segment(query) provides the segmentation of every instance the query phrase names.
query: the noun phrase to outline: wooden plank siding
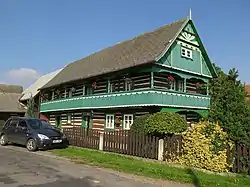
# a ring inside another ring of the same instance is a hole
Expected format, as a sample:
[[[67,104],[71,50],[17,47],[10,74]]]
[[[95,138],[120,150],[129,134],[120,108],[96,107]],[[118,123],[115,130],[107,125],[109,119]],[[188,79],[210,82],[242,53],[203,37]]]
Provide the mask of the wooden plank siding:
[[[168,76],[171,74],[167,73],[154,73],[154,88],[159,89],[170,89],[170,85],[168,81]]]
[[[150,75],[151,77],[150,73],[138,73],[136,74],[132,74],[130,77],[131,80],[133,84],[133,89],[136,90],[141,89],[145,89],[150,88]]]
[[[108,93],[108,77],[100,79],[81,81],[74,83],[69,84],[71,85],[65,85],[61,87],[55,88],[52,90],[48,90],[44,92],[49,94],[49,100],[52,100],[52,95],[54,95],[54,100],[64,98],[68,98],[69,96],[69,91],[73,88],[76,90],[72,91],[72,97],[77,97],[86,95],[87,91],[85,90],[90,89],[91,89],[91,95],[98,94],[103,94]],[[150,88],[150,73],[132,73],[134,74],[126,75],[127,79],[128,77],[131,81],[131,90],[146,89]],[[121,76],[116,76],[110,79],[110,92],[116,92],[125,91],[125,79],[125,75],[119,75]],[[96,83],[96,87],[91,87],[94,82]],[[57,90],[59,90],[59,95],[57,94]]]
[[[98,130],[102,131],[104,130],[105,120],[105,113],[103,112],[98,111],[94,111],[93,113],[92,124],[92,129],[94,130]]]
[[[126,114],[132,114],[134,115],[134,119],[137,117],[147,114],[157,112],[161,109],[155,108],[118,108],[116,109],[105,109],[93,110],[92,117],[90,120],[91,121],[90,128],[94,130],[104,131],[105,130],[105,126],[106,114],[114,114],[115,118],[117,117],[121,120],[121,124],[119,126],[115,125],[115,129],[116,131],[123,130],[122,128],[123,120],[123,115]],[[78,126],[82,126],[83,117],[84,117],[86,113],[90,113],[90,111],[78,110],[76,110],[71,112],[65,113],[67,112],[61,113],[50,113],[49,116],[49,121],[52,125],[56,125],[56,116],[60,116],[61,118],[61,126],[63,127]],[[71,116],[71,122],[69,125],[68,121],[68,117],[69,113]]]

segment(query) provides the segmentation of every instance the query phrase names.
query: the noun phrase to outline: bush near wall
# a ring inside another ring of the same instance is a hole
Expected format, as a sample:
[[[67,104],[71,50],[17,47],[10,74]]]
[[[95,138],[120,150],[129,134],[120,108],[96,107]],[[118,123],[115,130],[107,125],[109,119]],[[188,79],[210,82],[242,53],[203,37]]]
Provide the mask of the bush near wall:
[[[186,131],[182,133],[183,139],[183,154],[173,162],[187,166],[205,169],[216,172],[228,172],[228,170],[232,165],[228,164],[228,154],[227,156],[228,145],[232,151],[233,146],[232,142],[229,140],[228,136],[217,123],[211,123],[207,121],[197,123],[191,130]],[[231,160],[230,163],[234,163]]]
[[[184,131],[188,128],[188,124],[187,123],[179,114],[170,112],[158,112],[151,115],[150,116],[146,121],[146,126],[145,128],[147,133],[159,137],[167,135],[172,135],[176,133],[180,133]]]
[[[147,115],[143,115],[136,118],[135,119],[132,126],[131,125],[130,131],[131,131],[138,134],[146,134],[146,128],[147,120],[150,116],[150,114],[145,114]]]

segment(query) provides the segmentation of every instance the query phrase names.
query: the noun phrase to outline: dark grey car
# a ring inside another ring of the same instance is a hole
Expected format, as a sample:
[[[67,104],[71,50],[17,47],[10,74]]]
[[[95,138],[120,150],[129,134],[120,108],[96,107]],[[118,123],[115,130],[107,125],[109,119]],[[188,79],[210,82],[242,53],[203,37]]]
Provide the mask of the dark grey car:
[[[38,149],[46,149],[56,147],[65,147],[68,145],[68,141],[65,135],[61,132],[48,123],[46,120],[35,118],[14,117],[7,120],[4,125],[0,133],[0,145],[4,146],[8,144],[9,143],[13,143],[23,145],[25,145],[28,150],[30,151],[34,151]]]

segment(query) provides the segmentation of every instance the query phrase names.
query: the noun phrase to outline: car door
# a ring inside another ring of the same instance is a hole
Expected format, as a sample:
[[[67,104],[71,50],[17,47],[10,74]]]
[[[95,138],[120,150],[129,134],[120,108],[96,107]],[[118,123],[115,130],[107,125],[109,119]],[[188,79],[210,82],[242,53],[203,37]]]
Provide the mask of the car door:
[[[17,125],[15,132],[15,138],[17,142],[16,143],[23,145],[25,145],[27,140],[27,124],[25,120],[20,120]]]
[[[16,143],[15,136],[15,132],[17,124],[19,120],[17,119],[11,119],[9,125],[7,126],[6,127],[4,131],[6,132],[4,132],[10,142]]]

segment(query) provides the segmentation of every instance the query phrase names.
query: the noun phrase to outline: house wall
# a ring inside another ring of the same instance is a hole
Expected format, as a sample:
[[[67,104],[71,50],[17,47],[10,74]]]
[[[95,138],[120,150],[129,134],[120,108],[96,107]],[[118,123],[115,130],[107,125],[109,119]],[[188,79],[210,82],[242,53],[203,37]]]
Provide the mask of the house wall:
[[[160,108],[118,108],[114,109],[98,110],[92,110],[92,117],[90,117],[90,126],[89,128],[102,131],[105,130],[105,124],[106,114],[114,114],[115,118],[118,117],[121,121],[121,126],[116,126],[115,124],[115,129],[113,130],[122,130],[123,116],[125,114],[132,114],[134,115],[134,119],[139,116],[143,115],[160,111]],[[82,123],[84,119],[86,113],[91,113],[91,111],[89,110],[74,110],[76,111],[64,112],[51,113],[47,116],[49,116],[49,120],[52,125],[56,125],[56,116],[60,116],[61,118],[61,126],[64,127],[71,127],[72,125],[77,126],[82,126]],[[71,122],[69,123],[68,119],[68,115],[71,116]]]

